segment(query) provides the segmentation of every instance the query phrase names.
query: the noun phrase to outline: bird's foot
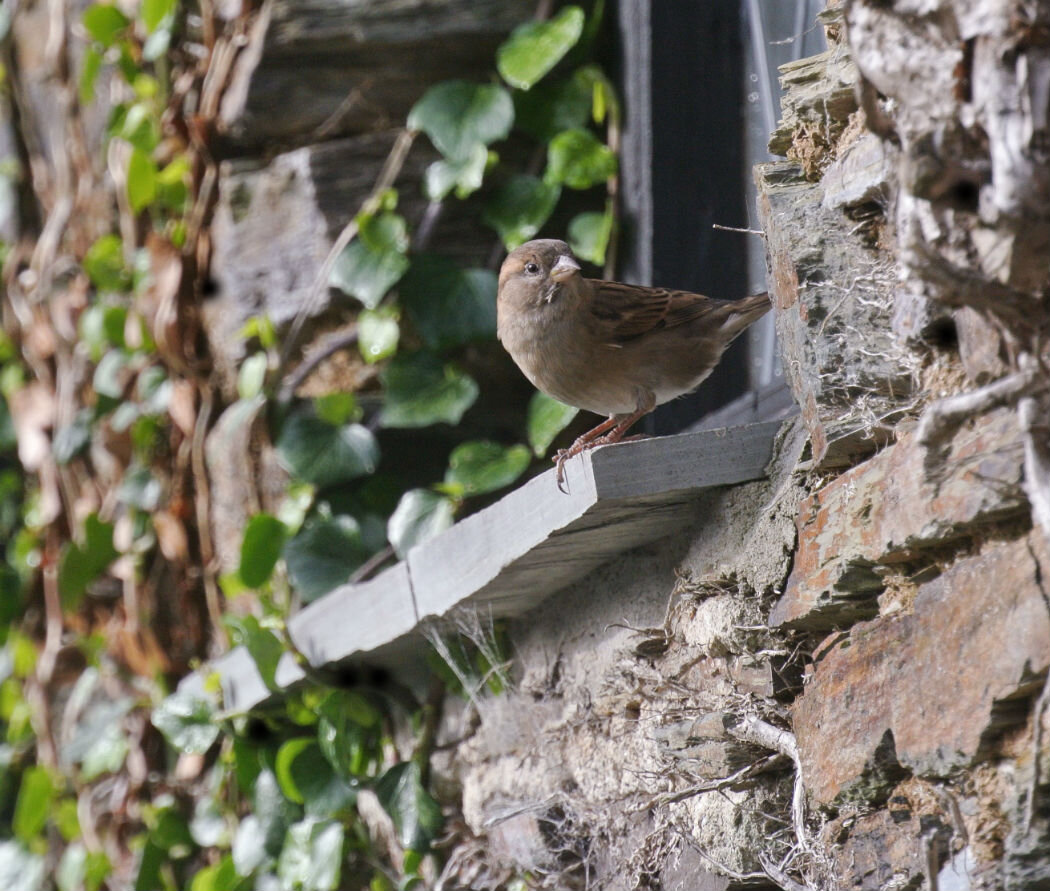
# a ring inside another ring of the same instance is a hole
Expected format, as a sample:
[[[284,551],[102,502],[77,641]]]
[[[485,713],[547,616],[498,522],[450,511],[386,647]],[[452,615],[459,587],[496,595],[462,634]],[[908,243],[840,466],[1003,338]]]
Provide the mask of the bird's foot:
[[[564,486],[564,464],[571,458],[586,451],[605,445],[642,440],[650,437],[645,434],[638,434],[627,437],[623,436],[623,432],[615,428],[608,433],[595,437],[588,438],[587,434],[579,438],[568,448],[558,450],[553,459],[556,469],[556,482],[559,490],[568,495],[568,490]]]

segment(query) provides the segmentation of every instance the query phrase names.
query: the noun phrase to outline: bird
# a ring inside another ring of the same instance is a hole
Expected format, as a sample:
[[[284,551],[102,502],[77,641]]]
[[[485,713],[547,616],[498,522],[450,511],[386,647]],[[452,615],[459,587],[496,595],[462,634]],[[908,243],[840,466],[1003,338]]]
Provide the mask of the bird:
[[[564,464],[572,456],[598,446],[623,441],[630,426],[657,406],[694,390],[712,372],[730,342],[770,309],[768,292],[733,300],[722,300],[684,291],[583,278],[579,262],[564,240],[537,238],[510,251],[499,272],[497,299],[497,336],[523,374],[537,389],[568,405],[608,417],[555,455],[557,485],[563,492]]]

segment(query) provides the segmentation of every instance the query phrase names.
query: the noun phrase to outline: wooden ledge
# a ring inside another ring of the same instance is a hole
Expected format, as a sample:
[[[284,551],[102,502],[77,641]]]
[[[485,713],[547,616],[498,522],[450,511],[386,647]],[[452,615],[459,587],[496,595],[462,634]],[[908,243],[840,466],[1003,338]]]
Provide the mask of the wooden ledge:
[[[340,587],[304,608],[288,621],[291,638],[316,669],[330,668],[350,660],[397,662],[399,650],[407,644],[418,648],[420,622],[442,618],[460,607],[477,608],[494,617],[517,616],[621,553],[666,536],[688,518],[691,506],[701,490],[764,478],[780,420],[655,438],[597,448],[565,464],[567,494],[558,490],[553,469],[534,478],[489,507],[470,516],[438,536],[412,549],[404,560],[365,583]],[[220,675],[226,711],[245,712],[271,697],[248,654],[239,647],[217,660],[211,668]],[[300,681],[305,674],[288,653],[277,670],[277,685],[283,689]],[[195,674],[185,681],[198,686],[203,680]]]

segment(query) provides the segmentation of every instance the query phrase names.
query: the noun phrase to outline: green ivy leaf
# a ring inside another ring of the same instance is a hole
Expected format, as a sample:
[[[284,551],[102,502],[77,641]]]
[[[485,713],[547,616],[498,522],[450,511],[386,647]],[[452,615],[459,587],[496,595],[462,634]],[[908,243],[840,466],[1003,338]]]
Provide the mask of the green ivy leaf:
[[[173,19],[176,6],[176,0],[142,0],[140,11],[141,20],[146,29],[147,33],[152,33],[167,21]]]
[[[411,110],[408,117],[408,127],[425,132],[435,146],[450,162],[467,162],[475,152],[478,144],[486,146],[507,136],[513,123],[514,108],[510,94],[501,86],[454,80],[440,83],[430,88]]]
[[[593,105],[593,85],[587,69],[579,69],[568,79],[558,79],[540,84],[526,92],[518,92],[514,94],[516,127],[543,143],[547,143],[556,135],[564,130],[586,127],[591,116]]]
[[[591,212],[582,213],[573,218],[568,227],[568,239],[574,254],[579,258],[600,266],[604,265],[609,241],[612,233],[614,221],[611,206],[607,206],[605,213]]]
[[[323,754],[317,740],[310,738],[297,738],[285,742],[278,750],[275,761],[275,773],[283,794],[292,801],[304,805],[307,816],[320,817],[333,817],[344,815],[356,800],[356,790],[335,772],[334,768]]]
[[[427,346],[436,350],[448,349],[471,341],[495,337],[497,277],[492,271],[484,269],[464,269],[448,258],[431,254],[415,257],[400,289],[402,302],[412,321]]]
[[[88,586],[120,555],[113,545],[113,525],[99,520],[97,514],[91,514],[86,519],[84,525],[83,545],[73,542],[66,543],[59,561],[58,586],[63,608],[68,611],[75,609]]]
[[[388,358],[396,353],[400,335],[399,310],[392,306],[382,306],[375,310],[364,309],[358,316],[358,343],[360,354],[370,365]]]
[[[333,891],[339,883],[344,833],[342,825],[336,821],[322,821],[308,819],[292,825],[288,830],[283,848],[278,861],[277,873],[282,887],[304,891]]]
[[[405,848],[417,851],[426,851],[443,826],[440,806],[422,785],[419,765],[414,762],[402,762],[390,768],[376,783],[374,789],[379,801],[393,820],[401,843]]]
[[[255,664],[264,683],[269,690],[278,690],[275,678],[277,667],[284,651],[284,646],[273,630],[261,626],[258,619],[252,615],[242,616],[226,615],[223,620],[231,632],[236,644],[244,646]],[[255,519],[264,515],[256,515]]]
[[[393,213],[385,212],[374,217],[367,217],[359,223],[359,237],[348,245],[336,260],[328,282],[370,309],[376,308],[384,296],[400,279],[408,267],[409,261],[405,254],[408,247],[407,226],[403,218]]]
[[[451,363],[445,363],[434,354],[424,351],[401,353],[394,357],[380,375],[385,388],[385,402],[380,417],[382,425],[389,428],[418,428],[441,422],[457,425],[465,412],[475,401],[479,392],[478,385],[471,377]]]
[[[429,165],[424,176],[424,192],[430,201],[441,201],[455,188],[457,198],[464,199],[481,187],[489,159],[489,151],[483,143],[477,143],[471,149],[467,159],[460,161],[438,160]]]
[[[130,20],[114,5],[110,3],[96,3],[86,9],[82,17],[82,22],[89,35],[104,47],[109,47],[113,45],[117,38],[130,24]]]
[[[61,426],[56,430],[52,445],[52,452],[56,462],[61,465],[67,464],[75,457],[83,452],[90,442],[92,430],[93,413],[91,409],[84,408],[78,411],[71,423]],[[0,403],[0,451],[3,446],[3,426],[4,406]]]
[[[617,156],[588,129],[570,129],[560,133],[552,139],[548,147],[548,163],[545,180],[550,183],[564,184],[574,189],[585,189],[603,183],[617,171]]]
[[[85,50],[78,85],[78,96],[82,105],[89,105],[94,99],[96,82],[102,66],[103,56],[94,46],[90,46]]]
[[[243,883],[238,875],[231,855],[226,853],[218,863],[203,868],[194,875],[189,886],[189,891],[236,891]]]
[[[286,419],[276,443],[279,457],[286,468],[298,478],[321,487],[338,484],[374,472],[379,460],[378,446],[372,433],[360,424],[333,425],[315,416],[307,405]]]
[[[508,251],[512,250],[534,237],[550,217],[562,192],[559,184],[545,182],[531,175],[519,174],[511,178],[490,200],[483,213],[483,221],[496,230]]]
[[[157,168],[151,157],[141,149],[137,148],[132,150],[127,169],[127,191],[129,203],[133,211],[137,213],[152,204],[156,197],[157,191]]]
[[[399,558],[404,559],[410,549],[437,535],[452,525],[455,511],[455,506],[451,499],[432,490],[419,488],[410,490],[404,493],[388,522],[387,532],[389,540]]]
[[[334,426],[341,426],[351,421],[360,419],[362,413],[354,394],[350,392],[334,392],[313,398],[314,410],[318,418]]]
[[[531,399],[527,411],[527,439],[536,457],[544,457],[554,439],[578,414],[578,409],[564,404],[541,392],[537,391]]]
[[[281,554],[287,535],[287,529],[281,521],[266,513],[258,513],[250,519],[245,529],[240,551],[240,561],[238,573],[245,585],[251,588],[259,588],[270,580],[275,566]]]
[[[73,842],[67,846],[60,860],[55,879],[59,891],[97,891],[113,869],[108,858],[103,851],[89,852],[81,842]]]
[[[308,520],[298,534],[286,542],[284,556],[292,583],[305,602],[309,602],[347,582],[352,573],[368,558],[369,553],[362,540],[359,526],[355,518],[345,515]]]
[[[318,741],[322,752],[337,773],[345,779],[352,779],[364,773],[368,763],[382,756],[377,735],[368,731],[380,728],[381,714],[362,693],[355,691],[332,691],[319,706]]]
[[[238,371],[237,386],[238,395],[241,400],[250,400],[262,392],[268,367],[268,360],[266,354],[261,351],[245,358]]]
[[[578,41],[582,33],[585,19],[583,11],[578,6],[566,6],[556,15],[547,21],[526,23],[516,28],[508,39],[497,51],[497,67],[504,80],[513,87],[523,90],[528,90],[551,70]]]
[[[513,483],[527,468],[531,460],[529,449],[524,444],[506,447],[492,441],[470,441],[458,445],[450,455],[449,464],[444,481],[447,490],[457,495],[469,496],[495,491]]]
[[[44,858],[27,850],[21,842],[13,840],[0,841],[0,891],[41,891],[44,887],[46,862]]]
[[[177,751],[189,754],[205,754],[219,736],[221,729],[215,718],[214,709],[209,701],[186,690],[178,690],[161,702],[152,712],[151,722]]]
[[[118,235],[110,234],[101,237],[88,249],[83,262],[83,268],[96,288],[101,291],[120,292],[128,290],[132,281],[124,262],[122,241]]]
[[[32,766],[23,773],[11,826],[16,837],[27,843],[31,842],[45,827],[56,793],[55,783],[50,771],[42,766]]]

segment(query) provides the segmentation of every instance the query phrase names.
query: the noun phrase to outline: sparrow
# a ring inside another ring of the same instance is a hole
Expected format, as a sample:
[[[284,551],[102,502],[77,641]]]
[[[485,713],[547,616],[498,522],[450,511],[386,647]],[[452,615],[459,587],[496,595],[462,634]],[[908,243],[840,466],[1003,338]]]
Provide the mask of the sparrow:
[[[583,278],[580,265],[565,242],[551,238],[530,241],[509,253],[500,270],[497,303],[497,335],[523,374],[540,390],[563,403],[608,417],[555,456],[558,486],[562,490],[564,461],[582,451],[623,440],[630,426],[657,406],[692,391],[712,372],[730,342],[771,308],[767,292],[734,301],[720,300],[688,292]]]

